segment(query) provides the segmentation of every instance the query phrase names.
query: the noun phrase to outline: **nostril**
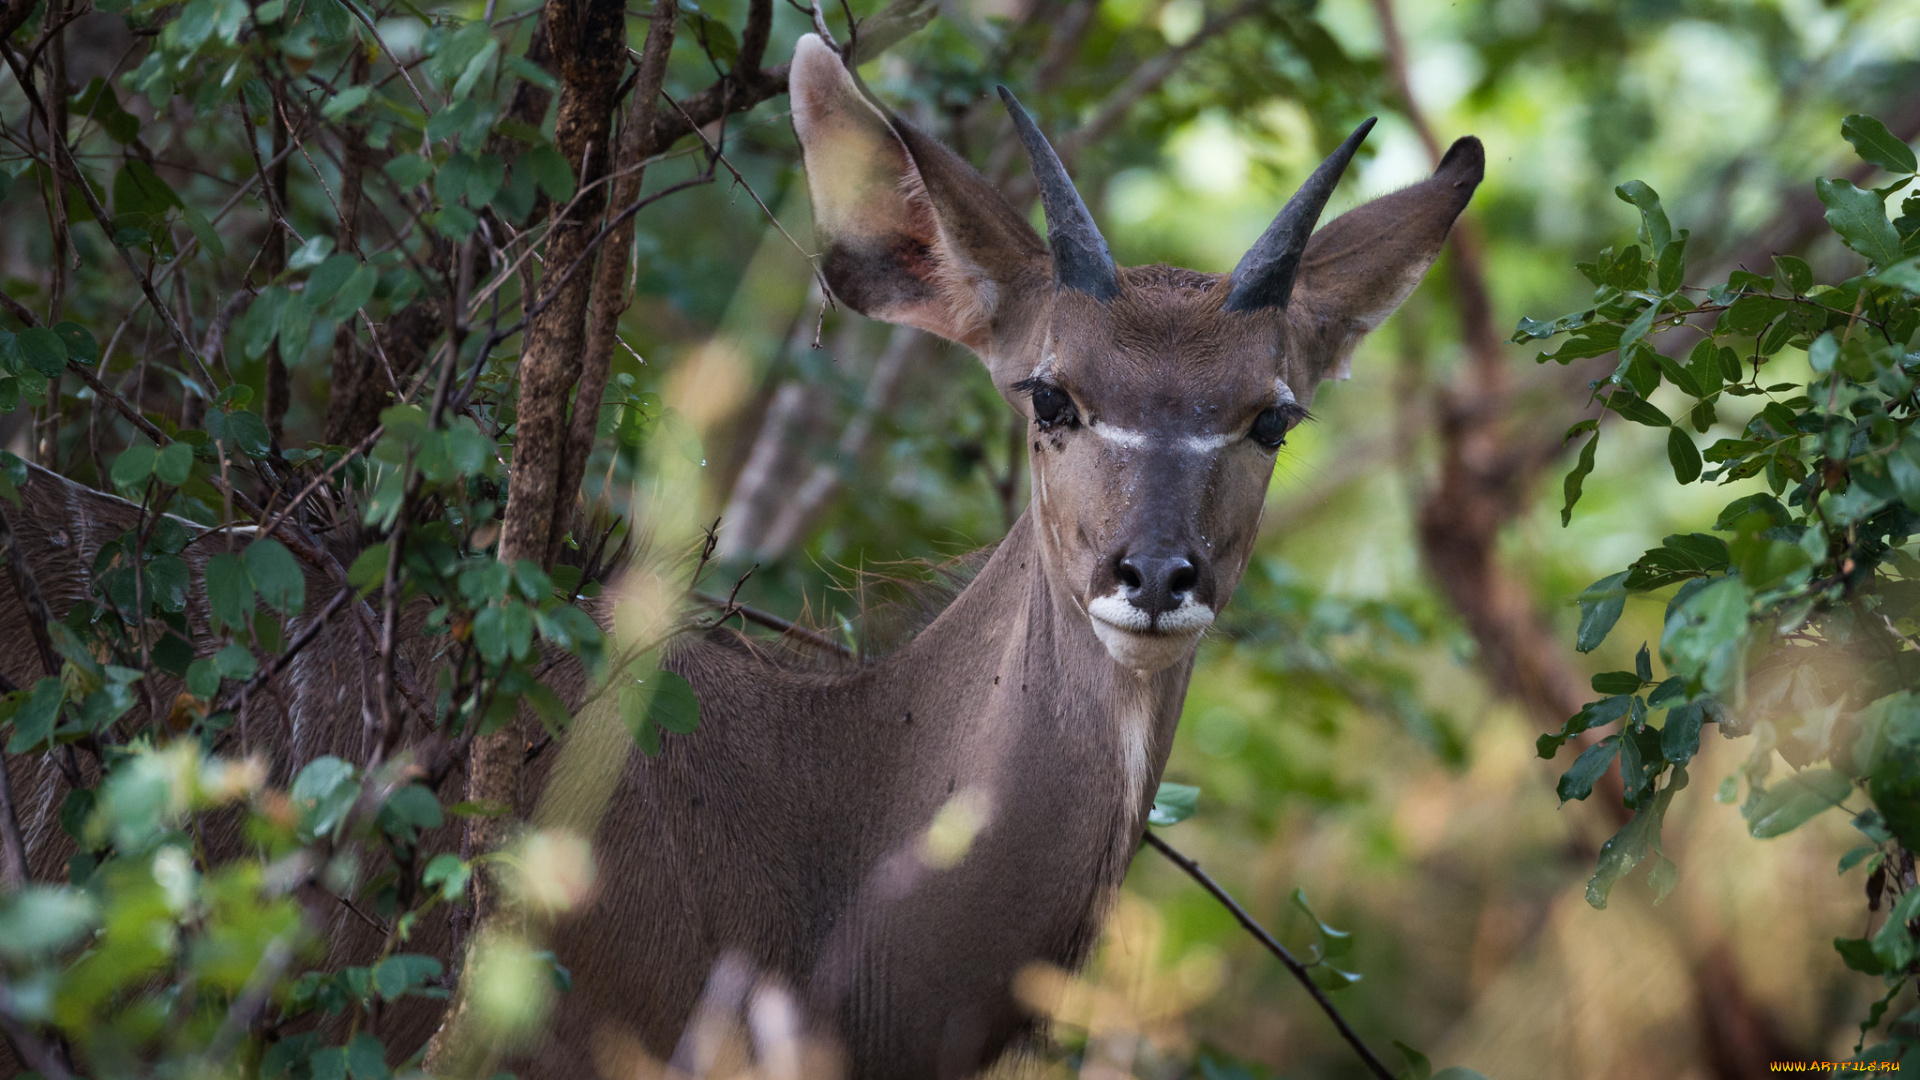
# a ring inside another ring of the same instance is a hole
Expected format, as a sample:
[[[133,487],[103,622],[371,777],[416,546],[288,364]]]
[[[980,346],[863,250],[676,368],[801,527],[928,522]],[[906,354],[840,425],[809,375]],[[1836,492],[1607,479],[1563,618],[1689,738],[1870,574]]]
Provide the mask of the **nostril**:
[[[1197,568],[1189,561],[1184,559],[1176,559],[1173,563],[1168,580],[1168,589],[1170,594],[1177,597],[1192,590],[1198,582]]]
[[[1131,558],[1122,558],[1117,564],[1116,575],[1121,584],[1130,592],[1139,590],[1143,584],[1143,578],[1138,568]]]

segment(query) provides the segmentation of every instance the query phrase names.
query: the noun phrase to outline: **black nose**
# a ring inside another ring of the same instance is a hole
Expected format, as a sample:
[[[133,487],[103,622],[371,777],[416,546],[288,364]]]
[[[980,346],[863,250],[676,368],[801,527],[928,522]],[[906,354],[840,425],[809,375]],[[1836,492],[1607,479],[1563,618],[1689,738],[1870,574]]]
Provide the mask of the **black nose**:
[[[1116,573],[1128,601],[1151,617],[1166,613],[1181,605],[1198,581],[1198,571],[1190,559],[1178,555],[1127,554],[1118,561]]]

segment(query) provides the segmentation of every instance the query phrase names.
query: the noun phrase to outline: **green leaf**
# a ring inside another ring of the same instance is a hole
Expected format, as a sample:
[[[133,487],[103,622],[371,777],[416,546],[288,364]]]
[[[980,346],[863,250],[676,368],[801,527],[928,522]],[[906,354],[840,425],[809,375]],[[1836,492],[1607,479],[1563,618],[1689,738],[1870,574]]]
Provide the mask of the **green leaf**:
[[[1659,255],[1656,268],[1656,285],[1661,294],[1670,296],[1679,292],[1683,288],[1686,265],[1685,252],[1689,234],[1683,229],[1679,236],[1673,239]]]
[[[1309,975],[1314,984],[1324,991],[1338,991],[1349,987],[1362,980],[1362,976],[1356,973],[1346,971],[1325,963],[1320,963],[1309,968]]]
[[[1748,618],[1752,595],[1744,583],[1735,577],[1711,582],[1689,594],[1684,588],[1670,606],[1662,637],[1662,654],[1670,671],[1700,681],[1707,692],[1717,695],[1728,694],[1744,677],[1744,659],[1749,633]]]
[[[304,294],[306,303],[316,309],[323,308],[340,292],[341,288],[360,266],[359,261],[351,255],[336,254],[327,258],[310,272]]]
[[[404,842],[413,842],[415,830],[436,829],[445,821],[441,807],[431,791],[417,784],[409,784],[394,790],[378,813],[378,823],[384,831]]]
[[[1167,827],[1185,820],[1195,812],[1200,791],[1200,787],[1162,781],[1158,787],[1148,821],[1152,826]]]
[[[324,119],[330,121],[337,121],[352,112],[366,102],[373,88],[365,84],[349,86],[335,94],[321,108],[321,114]]]
[[[1661,754],[1667,761],[1682,765],[1687,764],[1698,751],[1702,725],[1705,719],[1705,706],[1700,702],[1670,709],[1662,731]]]
[[[223,677],[240,681],[250,679],[257,673],[258,667],[256,659],[247,647],[235,641],[221,648],[212,658],[218,670]]]
[[[113,211],[116,218],[128,215],[143,215],[155,217],[183,204],[179,197],[153,170],[145,161],[130,157],[116,175],[113,184]]]
[[[297,775],[289,791],[290,798],[301,815],[303,830],[316,837],[327,834],[344,819],[359,793],[352,765],[336,757],[322,756],[307,764]]]
[[[1904,893],[1890,910],[1886,921],[1871,940],[1873,953],[1891,970],[1903,970],[1913,961],[1916,951],[1915,942],[1908,928],[1908,923],[1920,915],[1920,888]]]
[[[244,551],[244,561],[255,590],[268,605],[287,615],[299,615],[305,608],[305,577],[291,552],[277,540],[265,538],[254,542]]]
[[[268,459],[271,455],[271,435],[263,418],[258,414],[243,410],[224,414],[226,431],[232,445],[252,459]]]
[[[1870,975],[1879,975],[1885,972],[1885,966],[1874,953],[1871,940],[1866,938],[1856,939],[1835,938],[1832,945],[1840,955],[1847,968]]]
[[[1774,496],[1764,493],[1758,493],[1733,500],[1719,513],[1714,526],[1715,531],[1730,531],[1742,524],[1747,515],[1760,512],[1768,517],[1767,528],[1792,524],[1792,515]]]
[[[1920,166],[1910,146],[1893,135],[1880,120],[1863,114],[1852,114],[1843,119],[1841,129],[1843,137],[1851,144],[1862,159],[1897,174],[1912,175]]]
[[[1336,929],[1325,923],[1311,907],[1303,889],[1296,887],[1291,894],[1291,902],[1311,919],[1321,939],[1321,953],[1323,958],[1336,958],[1344,955],[1350,951],[1353,943],[1352,933]]]
[[[1827,207],[1825,218],[1848,246],[1879,267],[1889,267],[1903,259],[1900,236],[1886,216],[1883,198],[1873,191],[1859,189],[1846,179],[1818,179],[1815,185],[1820,200]]]
[[[550,144],[531,148],[521,160],[531,172],[537,185],[552,201],[564,203],[572,198],[575,190],[575,179],[571,165]]]
[[[1864,860],[1879,853],[1880,849],[1877,844],[1866,844],[1855,847],[1842,856],[1838,864],[1837,874],[1843,875]]]
[[[1544,760],[1551,760],[1569,739],[1593,727],[1600,727],[1613,723],[1629,713],[1633,699],[1627,695],[1614,695],[1587,704],[1564,724],[1559,732],[1540,735],[1536,742],[1537,755]]]
[[[70,107],[70,117],[90,119],[100,123],[106,134],[116,142],[127,144],[138,139],[140,125],[139,120],[123,108],[115,92],[103,77],[96,76],[73,98]],[[109,9],[101,5],[102,10]]]
[[[96,363],[100,357],[100,350],[97,341],[89,330],[71,321],[63,321],[53,326],[52,331],[60,340],[64,348],[68,359],[86,364]]]
[[[1641,211],[1642,219],[1641,235],[1648,243],[1656,259],[1672,239],[1671,225],[1658,196],[1651,187],[1640,181],[1634,180],[1616,187],[1615,192],[1618,198],[1635,206]]]
[[[143,483],[153,474],[158,458],[158,449],[149,443],[139,442],[130,446],[117,457],[110,471],[110,477],[115,485],[122,488],[131,488]]]
[[[559,81],[553,74],[521,56],[509,54],[503,61],[504,65],[527,82],[551,92],[557,92],[560,87]]]
[[[277,326],[277,339],[284,362],[295,363],[304,355],[310,340],[314,310],[301,295],[292,295],[280,308]]]
[[[192,446],[182,442],[175,442],[158,451],[153,472],[163,483],[176,487],[184,483],[190,474],[194,458]]]
[[[1790,255],[1774,255],[1774,261],[1778,277],[1797,295],[1805,294],[1813,288],[1814,278],[1810,266],[1804,259]],[[1702,341],[1702,344],[1711,347],[1711,343]]]
[[[347,1066],[354,1080],[386,1080],[391,1074],[385,1062],[385,1046],[377,1037],[367,1032],[361,1032],[354,1037],[345,1049]]]
[[[1694,370],[1681,365],[1677,359],[1663,354],[1656,353],[1653,360],[1667,380],[1689,395],[1697,398],[1705,396],[1712,391],[1703,391],[1697,384]]]
[[[1842,804],[1852,790],[1852,781],[1829,768],[1805,770],[1789,777],[1767,790],[1745,809],[1751,835],[1761,839],[1776,837],[1797,828],[1823,811]]]
[[[351,320],[359,309],[363,308],[372,297],[379,280],[379,271],[371,264],[358,264],[339,291],[327,311],[334,317],[341,320]]]
[[[289,256],[286,268],[291,271],[309,270],[322,264],[331,254],[335,246],[335,238],[322,233],[313,235]]]
[[[1576,648],[1580,652],[1590,652],[1602,643],[1623,612],[1626,593],[1623,583],[1629,574],[1626,570],[1596,581],[1580,594],[1577,601],[1581,612]]]
[[[1877,284],[1889,285],[1913,293],[1920,293],[1920,258],[1914,258],[1883,268],[1871,278]]]
[[[499,40],[490,36],[480,50],[468,63],[451,90],[450,99],[457,101],[468,97],[477,81],[484,75],[487,65],[500,53]]]
[[[216,631],[222,626],[243,631],[255,609],[255,597],[253,585],[241,557],[231,553],[219,553],[209,559],[204,572],[204,580],[213,624]]]
[[[422,884],[431,890],[437,889],[443,902],[452,903],[461,900],[472,869],[457,856],[450,853],[443,853],[433,857],[422,873]]]
[[[422,184],[435,173],[434,164],[428,159],[415,155],[404,155],[392,159],[383,167],[383,171],[402,190],[410,190]]]
[[[1703,466],[1702,457],[1692,438],[1681,428],[1676,426],[1669,429],[1667,447],[1668,458],[1676,480],[1679,484],[1691,484],[1701,476]]]
[[[699,709],[697,698],[690,684],[678,674],[661,669],[652,676],[655,687],[649,710],[649,718],[663,730],[681,734],[691,733],[698,727]]]
[[[33,370],[49,378],[59,375],[65,371],[68,355],[65,343],[53,330],[37,327],[23,330],[16,335],[15,343],[20,355]]]
[[[14,754],[26,753],[39,748],[51,738],[65,695],[65,687],[60,679],[48,677],[37,680],[30,692],[23,692],[17,696],[12,718],[14,733],[6,746],[6,753]]]
[[[1685,785],[1685,770],[1677,770],[1673,782],[1659,793],[1650,804],[1639,809],[1633,818],[1603,845],[1597,860],[1596,870],[1587,887],[1586,900],[1595,909],[1605,909],[1613,886],[1652,850],[1664,864],[1666,858],[1660,853],[1659,836],[1665,812],[1675,792]],[[1663,881],[1649,880],[1656,890],[1656,903],[1672,884],[1670,870]]]
[[[1625,587],[1630,591],[1640,591],[1658,588],[1689,578],[1706,576],[1724,571],[1731,565],[1731,555],[1728,543],[1709,534],[1693,533],[1666,536],[1661,547],[1648,550],[1630,568]]]
[[[0,902],[0,956],[23,961],[51,954],[76,942],[97,924],[100,917],[95,901],[81,889],[30,884]]]
[[[451,204],[459,201],[465,195],[467,179],[474,165],[473,157],[464,153],[456,152],[448,155],[434,175],[434,193],[443,204]]]
[[[1608,395],[1605,403],[1608,408],[1627,419],[1647,426],[1666,427],[1672,423],[1665,413],[1636,394],[1621,388]]]
[[[1398,1080],[1431,1080],[1432,1070],[1430,1059],[1418,1050],[1398,1040],[1393,1040],[1393,1045],[1400,1051],[1407,1063],[1407,1067],[1398,1075]]]
[[[202,658],[194,661],[189,667],[186,679],[186,685],[189,692],[203,701],[212,701],[219,691],[221,679],[217,666],[211,658]]]
[[[505,180],[505,162],[499,155],[488,154],[477,159],[467,177],[465,193],[469,206],[476,208],[487,205],[500,189]]]
[[[1633,694],[1640,690],[1644,681],[1633,672],[1615,671],[1596,674],[1592,677],[1591,684],[1594,692],[1607,695]]]
[[[146,568],[146,593],[149,602],[163,612],[182,613],[185,608],[190,579],[190,573],[184,560],[175,555],[157,555],[150,560]]]
[[[1585,478],[1592,472],[1599,431],[1596,423],[1592,436],[1582,448],[1576,465],[1568,474],[1563,484],[1565,500],[1561,513],[1563,528],[1570,524],[1572,510],[1581,497]]]
[[[364,594],[384,585],[390,548],[386,541],[371,546],[361,552],[348,569],[348,582]]]
[[[1602,739],[1582,752],[1573,765],[1560,779],[1556,789],[1561,802],[1583,800],[1591,794],[1593,786],[1605,772],[1619,751],[1620,736],[1616,734]]]

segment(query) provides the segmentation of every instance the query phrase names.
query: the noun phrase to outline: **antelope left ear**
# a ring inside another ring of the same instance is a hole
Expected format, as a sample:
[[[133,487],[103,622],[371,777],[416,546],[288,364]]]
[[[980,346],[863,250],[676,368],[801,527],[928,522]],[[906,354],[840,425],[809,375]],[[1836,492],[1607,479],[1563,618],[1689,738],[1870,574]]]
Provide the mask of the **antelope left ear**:
[[[1043,285],[1049,261],[1047,248],[1022,216],[963,159],[931,137],[886,114],[865,98],[834,52],[811,33],[798,40],[789,76],[793,122],[805,163],[822,272],[837,298],[868,317],[924,329],[988,355],[994,321],[1008,303]]]
[[[1315,233],[1305,249],[1287,316],[1290,327],[1290,353],[1307,361],[1319,378],[1348,379],[1353,348],[1364,335],[1379,326],[1412,292],[1438,255],[1450,229],[1484,176],[1484,152],[1479,139],[1469,136],[1456,140],[1430,178],[1396,193],[1375,199],[1341,216]]]

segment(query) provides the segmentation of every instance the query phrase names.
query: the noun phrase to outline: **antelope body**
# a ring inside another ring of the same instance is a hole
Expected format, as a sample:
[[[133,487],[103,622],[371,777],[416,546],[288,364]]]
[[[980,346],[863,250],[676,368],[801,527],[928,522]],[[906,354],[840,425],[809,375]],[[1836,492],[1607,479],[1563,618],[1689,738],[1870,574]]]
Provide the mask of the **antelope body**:
[[[1316,217],[1367,128],[1357,131],[1305,185],[1231,276],[1156,266],[1120,269],[1050,148],[1008,96],[1040,185],[1048,242],[958,155],[869,102],[828,46],[810,34],[797,45],[790,88],[827,280],[840,300],[868,316],[923,328],[975,350],[1009,404],[1029,420],[1033,501],[968,586],[911,642],[878,662],[824,666],[725,629],[677,641],[668,658],[699,695],[702,727],[651,758],[630,756],[598,829],[599,895],[558,931],[557,950],[575,979],[529,1072],[554,1078],[595,1075],[597,1048],[624,1034],[667,1058],[721,956],[731,954],[792,991],[807,1029],[842,1046],[849,1075],[866,1079],[969,1076],[993,1062],[1033,1024],[1012,987],[1030,964],[1080,965],[1135,849],[1172,741],[1199,637],[1231,594],[1248,563],[1276,451],[1324,378],[1344,378],[1352,348],[1416,286],[1483,173],[1479,142],[1459,140],[1430,180],[1364,205],[1313,234]],[[255,735],[286,762],[359,748],[359,636],[336,626],[283,681],[283,727],[256,717]],[[15,524],[30,552],[64,576],[55,612],[84,594],[89,561],[73,515],[117,502],[36,472]],[[16,765],[27,807],[58,806],[58,772]],[[26,642],[21,605],[0,582],[0,635]],[[31,654],[0,653],[0,670],[17,683],[38,675]],[[563,768],[545,781],[561,790],[574,781]]]

